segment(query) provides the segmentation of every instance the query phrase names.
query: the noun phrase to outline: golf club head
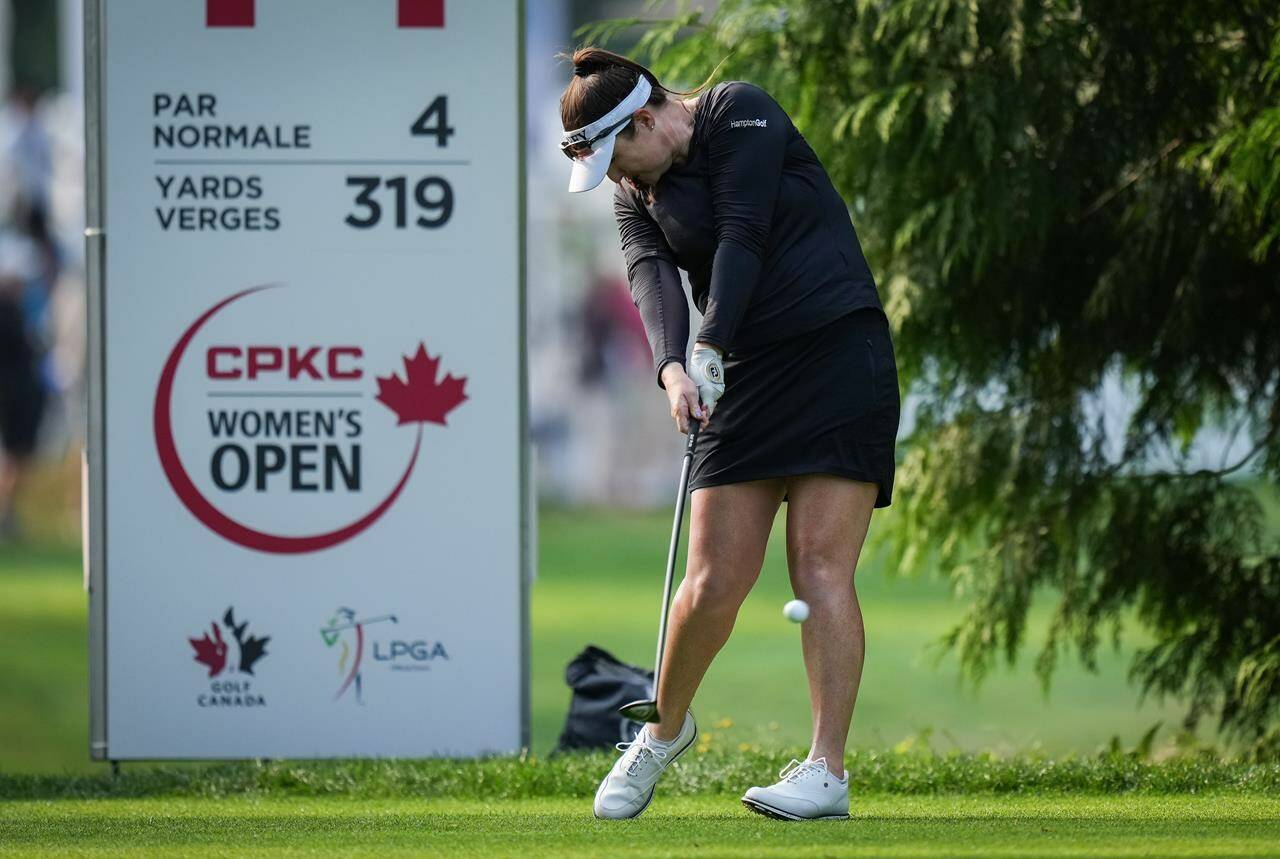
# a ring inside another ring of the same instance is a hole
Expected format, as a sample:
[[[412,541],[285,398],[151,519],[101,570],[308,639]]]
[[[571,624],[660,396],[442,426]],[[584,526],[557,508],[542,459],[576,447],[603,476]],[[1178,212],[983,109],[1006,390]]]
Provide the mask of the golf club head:
[[[620,707],[618,712],[628,718],[640,722],[655,723],[659,721],[659,714],[656,700],[641,699],[626,704]]]

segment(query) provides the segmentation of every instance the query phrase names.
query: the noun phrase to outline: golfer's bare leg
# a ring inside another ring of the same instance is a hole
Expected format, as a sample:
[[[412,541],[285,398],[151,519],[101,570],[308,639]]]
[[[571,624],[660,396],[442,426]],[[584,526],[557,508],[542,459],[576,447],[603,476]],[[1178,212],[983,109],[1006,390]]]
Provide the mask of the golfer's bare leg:
[[[671,740],[679,733],[684,716],[711,661],[728,639],[739,608],[760,574],[768,537],[785,488],[781,477],[695,489],[690,498],[689,553],[685,576],[673,598],[658,696],[661,721],[649,729],[660,740]]]
[[[787,551],[790,574],[794,595],[810,604],[810,616],[801,629],[802,646],[810,687],[814,737],[810,757],[825,757],[829,769],[839,777],[843,775],[845,746],[862,673],[865,649],[864,627],[854,583],[855,568],[866,536],[877,493],[877,485],[826,474],[808,474],[788,478]]]

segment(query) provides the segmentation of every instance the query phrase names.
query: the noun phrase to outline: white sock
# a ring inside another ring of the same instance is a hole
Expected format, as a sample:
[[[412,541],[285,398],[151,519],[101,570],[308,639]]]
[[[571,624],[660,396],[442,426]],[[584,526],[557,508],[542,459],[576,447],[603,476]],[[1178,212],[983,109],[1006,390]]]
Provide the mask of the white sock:
[[[678,737],[665,741],[658,738],[650,732],[646,731],[648,735],[650,743],[664,749],[669,747],[674,744],[674,743]]]
[[[835,777],[833,771],[827,763],[824,757],[823,759],[824,767],[826,768],[829,775],[834,779],[842,784],[846,784],[848,777],[848,772],[846,768],[844,777]],[[811,757],[806,760],[813,760]]]

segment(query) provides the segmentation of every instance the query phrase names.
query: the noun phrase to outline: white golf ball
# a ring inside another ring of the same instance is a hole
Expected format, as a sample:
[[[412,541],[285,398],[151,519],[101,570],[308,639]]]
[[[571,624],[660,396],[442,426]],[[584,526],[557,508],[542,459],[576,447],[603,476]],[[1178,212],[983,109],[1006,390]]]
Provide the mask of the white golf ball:
[[[804,600],[794,599],[785,604],[783,608],[783,613],[786,618],[791,621],[797,623],[805,621],[809,615],[809,606]]]

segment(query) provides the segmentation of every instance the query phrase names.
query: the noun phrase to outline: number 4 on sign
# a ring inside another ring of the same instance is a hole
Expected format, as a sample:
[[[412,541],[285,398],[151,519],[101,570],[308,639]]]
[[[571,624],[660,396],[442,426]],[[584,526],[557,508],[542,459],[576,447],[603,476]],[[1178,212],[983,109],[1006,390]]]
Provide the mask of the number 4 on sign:
[[[448,126],[447,113],[447,96],[441,95],[436,97],[414,123],[411,129],[412,136],[435,136],[438,147],[443,147],[447,145],[449,135],[455,134],[455,129]],[[434,125],[431,124],[434,118]]]

